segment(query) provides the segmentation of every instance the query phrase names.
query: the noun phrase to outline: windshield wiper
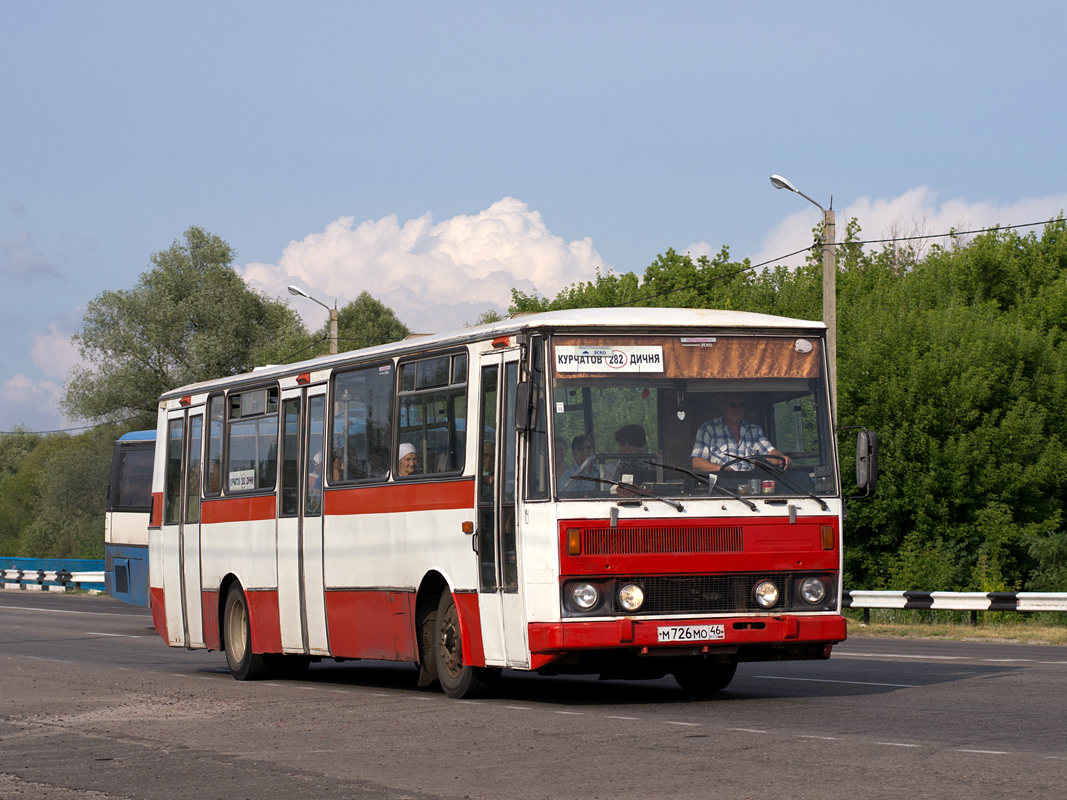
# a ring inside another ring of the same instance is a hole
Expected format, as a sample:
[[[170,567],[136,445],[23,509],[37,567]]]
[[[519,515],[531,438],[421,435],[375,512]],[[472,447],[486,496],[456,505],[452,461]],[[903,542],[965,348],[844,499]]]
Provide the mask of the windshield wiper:
[[[686,508],[680,503],[660,496],[634,484],[626,483],[604,478],[588,476],[575,475],[570,478],[572,480],[582,480],[603,483],[624,488],[640,496],[661,501],[673,507],[680,512],[684,512]],[[619,498],[620,500],[625,501],[625,498]]]
[[[777,480],[781,480],[787,487],[799,493],[806,495],[817,502],[824,511],[830,510],[828,504],[820,497],[789,480],[785,476],[785,471],[768,465],[757,459],[752,459],[741,456],[733,456],[730,461],[723,465],[724,468],[730,464],[740,462],[744,462],[759,467]]]
[[[709,492],[717,490],[725,495],[738,500],[745,504],[752,510],[759,511],[759,508],[752,502],[718,485],[716,480],[712,480],[711,475],[703,475],[690,469],[666,464],[650,460],[638,459],[633,459],[653,466],[660,467],[685,474],[704,482],[709,488]]]

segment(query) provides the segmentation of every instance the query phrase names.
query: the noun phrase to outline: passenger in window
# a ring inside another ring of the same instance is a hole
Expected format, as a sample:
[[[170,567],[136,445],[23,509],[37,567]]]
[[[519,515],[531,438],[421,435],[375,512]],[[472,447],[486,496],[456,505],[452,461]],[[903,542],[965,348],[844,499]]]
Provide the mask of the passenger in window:
[[[779,450],[768,440],[759,426],[745,421],[746,398],[740,394],[727,394],[720,399],[720,417],[704,423],[698,430],[691,455],[692,469],[714,472],[722,470],[748,471],[755,468],[752,464],[741,461],[730,462],[739,457],[768,456],[771,465],[787,470],[792,460]]]
[[[588,494],[592,491],[600,488],[598,480],[588,480],[593,478],[599,479],[599,471],[596,461],[593,434],[581,434],[573,438],[571,444],[571,450],[573,462],[563,473],[559,480],[559,491],[563,492]]]
[[[331,471],[331,481],[334,482],[342,481],[346,479],[344,464],[344,460],[340,454],[336,454],[333,460]]]
[[[418,457],[414,445],[410,443],[402,443],[399,447],[399,451],[398,455],[399,461],[398,475],[404,477],[414,475],[418,473]]]

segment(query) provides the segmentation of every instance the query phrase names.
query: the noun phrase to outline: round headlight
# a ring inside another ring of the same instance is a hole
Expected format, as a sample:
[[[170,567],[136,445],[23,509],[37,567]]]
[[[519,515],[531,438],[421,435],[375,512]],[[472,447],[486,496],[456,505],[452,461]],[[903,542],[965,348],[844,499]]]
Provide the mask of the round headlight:
[[[594,585],[587,583],[580,583],[573,586],[571,590],[571,597],[574,605],[583,610],[588,610],[596,606],[599,599],[599,593],[597,589]]]
[[[764,608],[771,608],[778,602],[779,594],[777,587],[771,580],[764,580],[755,587],[754,596],[757,603]]]
[[[827,594],[826,586],[821,579],[814,577],[810,577],[803,580],[800,587],[800,592],[801,596],[805,602],[814,605],[823,602]]]
[[[627,584],[622,587],[619,593],[619,602],[623,609],[629,612],[637,611],[643,605],[644,599],[644,593],[641,587],[635,584]]]

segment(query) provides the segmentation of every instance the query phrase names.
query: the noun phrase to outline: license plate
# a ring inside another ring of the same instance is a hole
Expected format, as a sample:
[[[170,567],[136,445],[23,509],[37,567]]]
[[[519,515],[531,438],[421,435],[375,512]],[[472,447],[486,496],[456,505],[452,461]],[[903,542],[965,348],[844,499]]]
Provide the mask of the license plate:
[[[669,642],[702,642],[725,639],[725,629],[723,624],[711,624],[713,625],[689,626],[659,626],[658,631],[658,642],[662,643]]]

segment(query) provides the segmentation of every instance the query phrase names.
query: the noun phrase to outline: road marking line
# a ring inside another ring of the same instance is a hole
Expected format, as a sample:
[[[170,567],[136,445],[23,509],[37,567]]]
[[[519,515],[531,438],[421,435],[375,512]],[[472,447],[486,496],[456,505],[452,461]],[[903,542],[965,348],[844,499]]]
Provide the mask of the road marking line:
[[[900,658],[905,659],[910,658],[917,659],[940,660],[965,660],[969,657],[961,656],[912,655],[900,654],[864,653],[835,653],[835,657],[872,658]]]
[[[564,715],[585,715],[584,712],[562,711],[556,711],[553,713]]]
[[[7,609],[34,611],[50,613],[60,613],[90,615],[115,616],[131,618],[135,618],[140,616],[147,617],[148,615],[131,614],[110,612],[99,612],[77,611],[58,609],[52,609],[28,607],[0,605],[0,607]]]
[[[630,721],[638,721],[640,718],[626,716],[606,715],[606,718],[610,719],[614,719]]]
[[[1033,659],[993,659],[985,658],[987,659],[980,659],[985,662],[998,663],[1014,663],[1019,662],[1032,663]]]
[[[911,685],[884,683],[820,679],[780,676],[754,675],[749,677],[762,679],[783,680],[845,684],[871,686],[876,686],[902,688],[918,688],[922,685]]]
[[[995,751],[991,750],[969,749],[957,749],[956,752],[970,753],[985,754],[1009,754],[1008,751]]]
[[[738,728],[730,728],[727,730],[733,731],[754,733],[761,734],[767,733],[767,731],[758,729]]]
[[[459,699],[458,703],[474,705],[482,705],[483,703],[482,701],[460,700]]]
[[[530,707],[512,706],[505,706],[505,708],[515,710],[530,710]]]
[[[892,746],[910,748],[918,748],[922,745],[914,744],[903,743],[889,742],[875,742],[876,745]]]
[[[1060,665],[1067,664],[1067,661],[1043,661],[1037,663],[1044,664],[1049,664]]]
[[[798,738],[812,739],[832,741],[836,740],[836,737],[825,736],[809,735],[798,735]]]
[[[85,633],[88,635],[101,636],[113,637],[126,638],[147,638],[139,635],[129,635],[117,634],[101,632],[96,632],[86,631]]]
[[[42,657],[27,656],[23,656],[23,657],[34,660],[51,661],[49,662],[66,663],[71,664],[75,663],[74,661]]]
[[[693,723],[677,721],[664,721],[664,724],[673,725],[686,726],[697,727],[701,727],[702,725],[697,723]]]

